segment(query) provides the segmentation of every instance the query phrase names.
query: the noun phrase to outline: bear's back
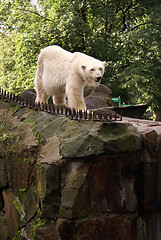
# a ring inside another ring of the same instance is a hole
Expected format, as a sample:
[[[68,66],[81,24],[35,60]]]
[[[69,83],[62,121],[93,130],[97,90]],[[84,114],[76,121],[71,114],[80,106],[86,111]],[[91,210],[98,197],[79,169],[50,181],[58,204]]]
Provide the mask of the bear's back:
[[[59,46],[55,45],[52,46],[49,46],[43,49],[40,54],[39,56],[39,60],[43,58],[44,59],[48,59],[50,60],[55,59],[59,60],[57,59],[64,59],[63,62],[65,59],[69,61],[70,60],[72,59],[72,53],[68,51],[65,50]]]
[[[67,51],[56,45],[52,45],[54,46],[49,46],[43,49],[40,54],[38,58],[38,63],[37,72],[42,76],[45,71],[47,73],[49,78],[55,75],[55,77],[59,75],[59,79],[64,79],[65,77],[65,73],[66,75],[68,70],[69,71],[72,59],[73,54],[71,52]]]

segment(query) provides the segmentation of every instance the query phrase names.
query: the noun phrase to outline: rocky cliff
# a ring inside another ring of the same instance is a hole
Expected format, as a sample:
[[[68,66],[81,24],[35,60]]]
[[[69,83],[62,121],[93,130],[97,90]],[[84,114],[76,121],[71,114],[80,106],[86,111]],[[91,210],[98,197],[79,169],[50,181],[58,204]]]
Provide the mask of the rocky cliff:
[[[53,115],[43,112],[36,112],[32,110],[9,104],[0,100],[0,221],[0,240],[14,239],[58,240],[144,240],[161,239],[161,124],[152,122],[136,121],[124,118],[122,122],[107,123],[87,121],[74,121],[64,117]]]

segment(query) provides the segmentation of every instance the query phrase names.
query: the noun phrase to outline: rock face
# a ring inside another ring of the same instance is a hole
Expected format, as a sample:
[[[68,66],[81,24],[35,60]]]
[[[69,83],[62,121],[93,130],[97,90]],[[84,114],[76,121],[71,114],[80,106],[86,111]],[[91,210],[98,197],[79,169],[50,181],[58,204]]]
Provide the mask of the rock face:
[[[53,115],[43,112],[38,112],[6,103],[0,100],[0,200],[0,235],[2,240],[12,239],[35,240],[125,240],[150,240],[154,239],[161,240],[161,139],[161,123],[152,124],[125,119],[121,122],[106,123],[87,121],[74,121],[64,117]]]

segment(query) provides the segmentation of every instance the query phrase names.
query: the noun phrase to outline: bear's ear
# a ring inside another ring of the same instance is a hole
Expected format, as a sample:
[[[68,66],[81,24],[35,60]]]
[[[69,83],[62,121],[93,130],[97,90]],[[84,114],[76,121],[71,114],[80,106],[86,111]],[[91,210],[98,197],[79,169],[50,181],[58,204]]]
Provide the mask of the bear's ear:
[[[101,62],[104,64],[105,67],[106,61]]]
[[[85,70],[86,66],[82,65],[81,66],[82,70]]]

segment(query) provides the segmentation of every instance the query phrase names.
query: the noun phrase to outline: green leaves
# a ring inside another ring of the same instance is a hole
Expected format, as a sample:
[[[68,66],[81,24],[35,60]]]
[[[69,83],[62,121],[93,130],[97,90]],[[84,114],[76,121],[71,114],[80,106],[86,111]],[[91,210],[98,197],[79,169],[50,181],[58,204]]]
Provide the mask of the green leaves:
[[[104,83],[110,87],[115,97],[120,96],[126,103],[149,102],[156,107],[159,102],[161,97],[161,75],[160,64],[161,60],[160,52],[161,44],[160,33],[161,17],[160,15],[161,5],[160,1],[145,0],[96,0],[98,1],[90,0],[86,1],[82,0],[54,0],[39,0],[35,1],[27,0],[24,1],[20,0],[13,1],[9,0],[1,1],[0,10],[0,20],[1,24],[0,39],[0,85],[13,92],[20,92],[27,88],[32,88],[35,75],[37,60],[38,55],[43,48],[50,45],[57,44],[70,51],[81,51],[107,62],[106,72],[104,79]]]

